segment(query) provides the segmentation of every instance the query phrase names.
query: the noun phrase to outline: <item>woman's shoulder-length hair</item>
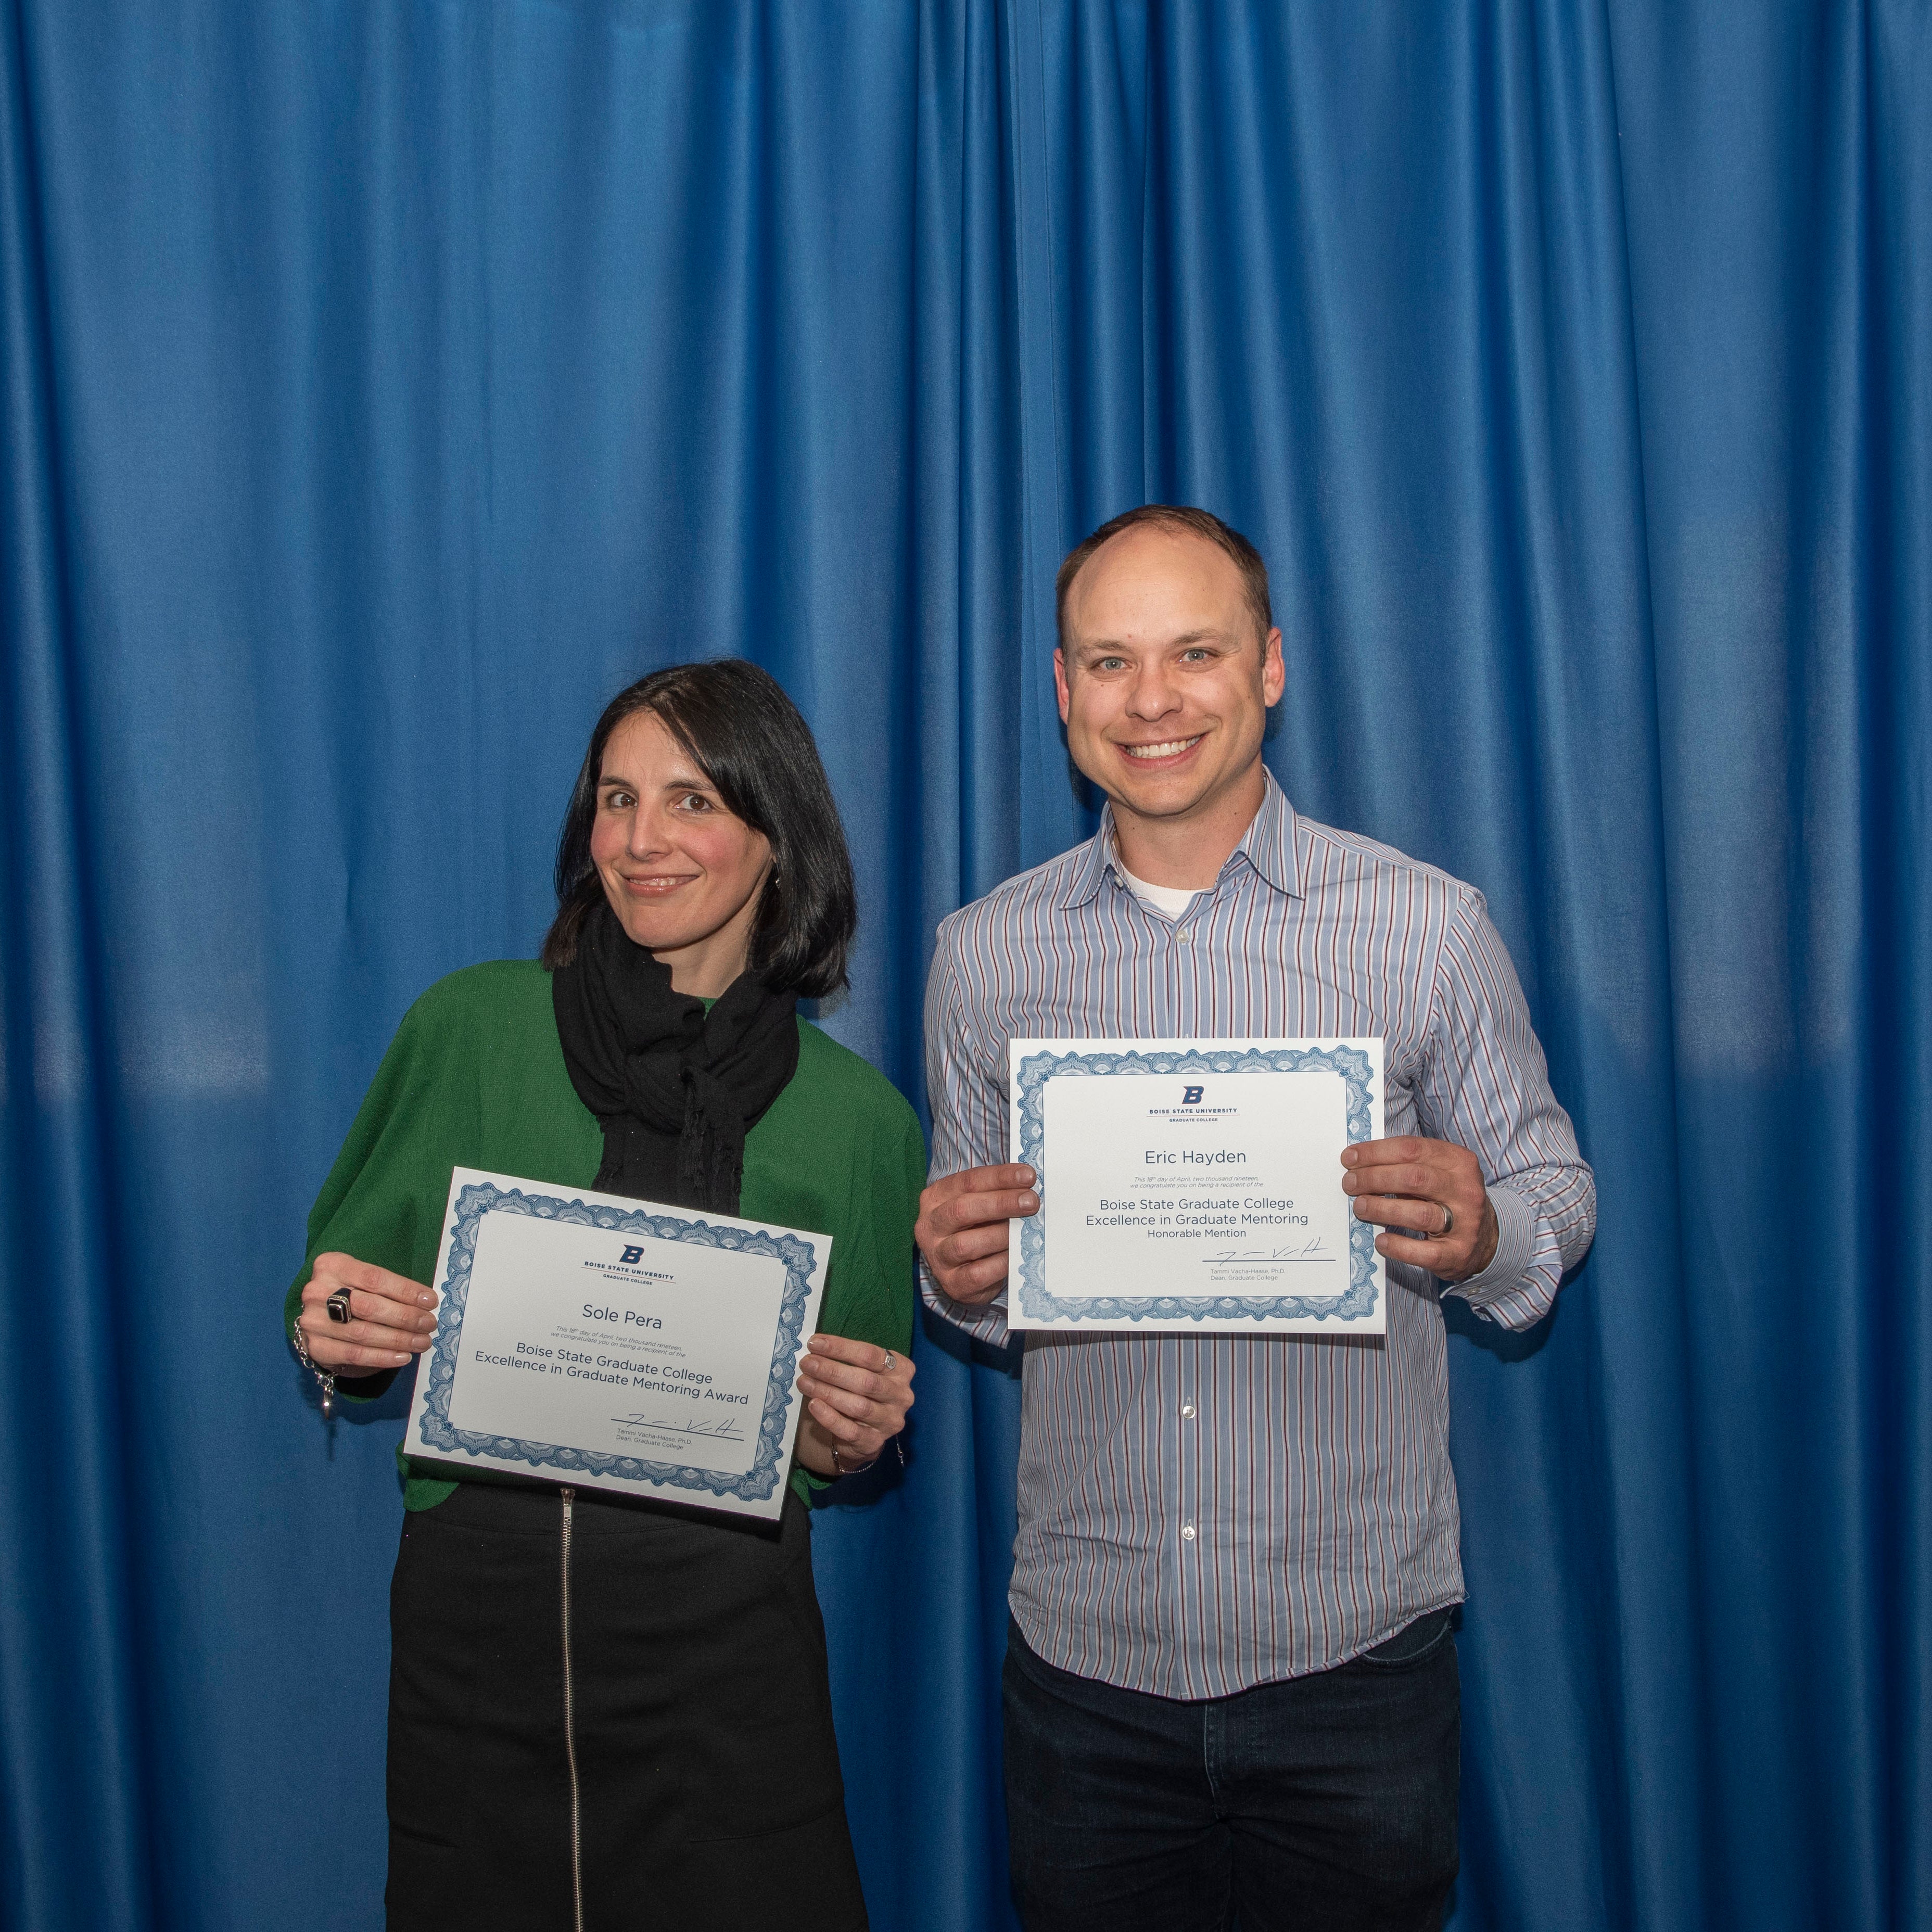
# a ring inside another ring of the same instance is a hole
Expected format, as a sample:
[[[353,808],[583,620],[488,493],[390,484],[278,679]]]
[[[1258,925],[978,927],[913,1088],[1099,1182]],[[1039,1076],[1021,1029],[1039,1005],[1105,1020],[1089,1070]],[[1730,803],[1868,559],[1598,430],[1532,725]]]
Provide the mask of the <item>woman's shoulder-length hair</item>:
[[[540,961],[552,971],[573,961],[584,922],[604,895],[590,849],[604,754],[610,735],[627,718],[644,710],[654,713],[695,760],[728,808],[770,842],[773,862],[750,933],[747,965],[776,990],[820,998],[846,986],[848,958],[857,923],[856,890],[846,839],[815,742],[805,720],[776,680],[758,666],[739,659],[723,659],[674,666],[652,674],[616,694],[598,719],[572,793],[560,837],[555,878],[558,910],[544,941]]]

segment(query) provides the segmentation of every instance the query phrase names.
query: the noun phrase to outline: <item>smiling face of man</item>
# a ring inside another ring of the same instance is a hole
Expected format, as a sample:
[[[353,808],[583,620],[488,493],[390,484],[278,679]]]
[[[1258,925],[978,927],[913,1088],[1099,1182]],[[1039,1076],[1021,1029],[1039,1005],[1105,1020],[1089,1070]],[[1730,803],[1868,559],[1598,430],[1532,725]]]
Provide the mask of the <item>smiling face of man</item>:
[[[1060,712],[1076,764],[1112,802],[1125,864],[1152,883],[1183,886],[1208,884],[1252,818],[1265,787],[1259,758],[1268,708],[1280,698],[1284,680],[1278,628],[1260,638],[1240,569],[1226,553],[1208,538],[1149,523],[1122,532],[1093,554],[1068,588],[1062,646],[1054,659]]]

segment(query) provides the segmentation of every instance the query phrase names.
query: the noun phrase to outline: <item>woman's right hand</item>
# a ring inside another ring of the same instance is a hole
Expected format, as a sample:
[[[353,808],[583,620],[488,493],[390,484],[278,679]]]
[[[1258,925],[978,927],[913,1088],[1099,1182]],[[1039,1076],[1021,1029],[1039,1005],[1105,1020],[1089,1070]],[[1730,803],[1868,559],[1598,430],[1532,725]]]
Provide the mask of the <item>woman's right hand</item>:
[[[436,1296],[427,1286],[340,1252],[326,1252],[316,1256],[310,1280],[304,1287],[298,1322],[312,1361],[340,1380],[364,1376],[404,1366],[434,1342]],[[350,1322],[333,1321],[326,1305],[332,1294],[349,1290]]]

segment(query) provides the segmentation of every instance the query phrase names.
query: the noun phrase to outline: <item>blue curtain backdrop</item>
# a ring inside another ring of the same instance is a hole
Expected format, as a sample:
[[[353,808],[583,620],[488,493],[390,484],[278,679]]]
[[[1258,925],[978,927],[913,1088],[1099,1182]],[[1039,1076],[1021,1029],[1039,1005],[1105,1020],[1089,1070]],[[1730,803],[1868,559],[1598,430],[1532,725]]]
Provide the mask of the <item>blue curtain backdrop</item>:
[[[382,1730],[400,1401],[323,1425],[276,1326],[308,1205],[397,1018],[438,974],[535,947],[567,784],[602,698],[650,665],[739,652],[782,677],[818,732],[856,850],[866,920],[853,995],[829,1024],[917,1096],[922,976],[940,915],[1082,834],[1048,682],[1053,565],[1096,520],[1150,497],[1206,502],[1253,535],[1272,562],[1290,675],[1270,758],[1298,806],[1444,865],[1487,891],[1602,1189],[1596,1251],[1543,1329],[1510,1339],[1451,1313],[1455,1452],[1466,1516],[1465,1830],[1458,1928],[1904,1928],[1932,1924],[1932,1312],[1925,1258],[1932,691],[1932,12],[1922,1],[1385,0],[1364,5],[536,0],[135,4],[0,0],[1,958],[0,1922],[22,1929],[371,1928],[380,1922]],[[994,1711],[1018,1406],[1010,1367],[926,1333],[910,1469],[872,1504],[823,1514],[817,1545],[860,1859],[881,1932],[1008,1925]]]

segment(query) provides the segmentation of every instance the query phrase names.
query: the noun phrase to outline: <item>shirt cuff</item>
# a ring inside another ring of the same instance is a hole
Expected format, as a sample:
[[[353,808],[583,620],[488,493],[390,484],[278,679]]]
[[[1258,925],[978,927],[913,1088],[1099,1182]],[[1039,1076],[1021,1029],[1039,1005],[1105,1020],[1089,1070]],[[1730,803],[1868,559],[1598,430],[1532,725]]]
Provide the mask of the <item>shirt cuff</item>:
[[[1498,1245],[1490,1263],[1479,1274],[1450,1287],[1450,1292],[1460,1297],[1484,1317],[1511,1328],[1528,1326],[1546,1311],[1550,1298],[1542,1292],[1542,1283],[1527,1279],[1536,1245],[1536,1214],[1528,1202],[1512,1188],[1498,1185],[1487,1190],[1498,1222]]]
[[[1004,1347],[1010,1339],[1006,1317],[1007,1291],[1004,1286],[990,1304],[969,1305],[956,1301],[946,1294],[934,1279],[922,1254],[919,1257],[918,1271],[922,1300],[944,1320],[981,1341],[996,1347]]]

